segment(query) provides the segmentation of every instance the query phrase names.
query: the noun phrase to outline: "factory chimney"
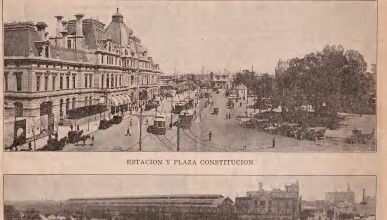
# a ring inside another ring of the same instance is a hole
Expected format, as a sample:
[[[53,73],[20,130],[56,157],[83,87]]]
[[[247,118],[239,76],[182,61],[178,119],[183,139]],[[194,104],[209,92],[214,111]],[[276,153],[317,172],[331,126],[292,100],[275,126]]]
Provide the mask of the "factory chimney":
[[[365,200],[365,189],[363,189],[362,202],[359,204],[364,205],[366,205],[367,204]]]
[[[259,184],[259,190],[260,192],[263,191],[263,183],[261,181]]]

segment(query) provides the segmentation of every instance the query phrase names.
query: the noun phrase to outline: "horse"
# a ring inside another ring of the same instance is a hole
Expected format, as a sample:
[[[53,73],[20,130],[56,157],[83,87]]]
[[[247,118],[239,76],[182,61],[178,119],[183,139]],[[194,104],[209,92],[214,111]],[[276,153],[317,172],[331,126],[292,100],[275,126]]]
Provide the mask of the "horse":
[[[88,133],[87,135],[83,135],[77,138],[76,141],[76,145],[78,145],[78,142],[81,141],[83,142],[83,145],[81,146],[84,146],[87,139],[90,139],[91,137]]]

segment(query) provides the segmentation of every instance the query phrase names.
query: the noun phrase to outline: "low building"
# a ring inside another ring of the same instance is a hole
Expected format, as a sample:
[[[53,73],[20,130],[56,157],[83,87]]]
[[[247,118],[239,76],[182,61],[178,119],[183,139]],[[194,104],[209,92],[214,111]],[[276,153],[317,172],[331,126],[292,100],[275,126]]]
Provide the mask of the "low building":
[[[239,85],[235,87],[235,92],[237,96],[238,99],[241,99],[246,100],[248,95],[248,91],[246,86],[244,85]]]

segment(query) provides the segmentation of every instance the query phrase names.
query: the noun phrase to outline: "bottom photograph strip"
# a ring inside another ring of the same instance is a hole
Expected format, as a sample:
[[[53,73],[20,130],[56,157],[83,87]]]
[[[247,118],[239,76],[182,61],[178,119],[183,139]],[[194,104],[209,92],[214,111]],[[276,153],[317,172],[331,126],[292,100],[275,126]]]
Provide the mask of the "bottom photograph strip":
[[[4,220],[149,220],[302,220],[376,219],[377,176],[296,176],[208,175],[75,175],[3,175],[4,194]]]

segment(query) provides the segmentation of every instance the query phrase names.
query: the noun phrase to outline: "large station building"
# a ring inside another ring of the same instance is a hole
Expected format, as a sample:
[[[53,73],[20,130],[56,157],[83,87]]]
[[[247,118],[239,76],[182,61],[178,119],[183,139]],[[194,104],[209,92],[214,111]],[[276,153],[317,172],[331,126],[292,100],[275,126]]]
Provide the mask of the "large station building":
[[[102,112],[108,112],[109,116],[115,114],[135,111],[148,100],[154,98],[159,95],[160,70],[158,65],[149,54],[147,49],[142,45],[141,41],[123,21],[123,15],[117,10],[108,26],[97,19],[88,18],[84,19],[84,14],[76,14],[74,19],[66,20],[61,16],[56,16],[56,33],[50,37],[46,31],[47,25],[43,22],[16,22],[4,24],[4,99],[5,145],[11,145],[14,141],[20,142],[37,135],[46,135],[53,130],[55,122],[65,123],[72,120],[79,120],[83,117]]]
[[[66,201],[66,209],[74,212],[82,210],[106,211],[124,214],[129,219],[152,219],[156,220],[169,219],[184,219],[188,220],[205,219],[211,220],[215,219],[226,220],[293,220],[299,219],[301,206],[299,192],[299,187],[298,182],[285,186],[285,190],[277,189],[270,191],[264,190],[261,183],[258,191],[247,191],[245,197],[235,197],[235,204],[231,198],[215,194],[195,195],[173,195],[151,196],[114,197],[106,198],[84,198],[70,199]]]

